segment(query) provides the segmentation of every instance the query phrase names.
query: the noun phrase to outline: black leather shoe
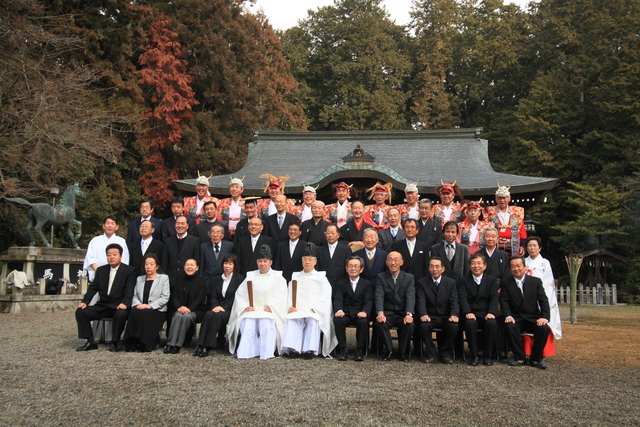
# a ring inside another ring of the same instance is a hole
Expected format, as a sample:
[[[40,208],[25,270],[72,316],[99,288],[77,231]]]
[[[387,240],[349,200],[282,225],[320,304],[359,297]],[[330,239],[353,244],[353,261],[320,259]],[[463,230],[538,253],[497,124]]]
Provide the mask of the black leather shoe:
[[[524,361],[520,360],[513,360],[508,363],[508,365],[514,367],[519,367],[524,365]]]
[[[199,357],[207,357],[209,354],[209,349],[208,351],[207,347],[201,347],[201,350],[199,354]]]
[[[365,359],[364,358],[361,351],[356,351],[355,357],[355,361],[357,362],[361,362]]]
[[[348,360],[348,352],[346,348],[345,349],[339,350],[338,349],[338,354],[337,359],[340,361],[344,361]]]
[[[284,354],[284,356],[290,358],[294,359],[300,357],[300,353],[298,351],[294,350],[290,350],[289,352]]]
[[[489,357],[485,357],[484,360],[484,365],[488,366],[492,366],[493,364],[492,359]]]
[[[195,351],[193,352],[193,356],[199,357],[201,352],[203,348],[202,346],[198,345],[197,344]]]
[[[86,351],[98,349],[98,344],[94,342],[92,343],[88,341],[82,346],[77,348],[77,351]]]
[[[166,354],[171,354],[173,352],[172,349],[173,347],[169,345],[167,345],[164,350],[163,353]]]
[[[181,348],[182,347],[177,346],[173,346],[171,350],[171,354],[178,354],[180,352]]]
[[[447,364],[453,364],[454,362],[452,358],[447,357],[443,357],[442,359],[442,363]]]
[[[118,347],[118,343],[111,342],[109,345],[109,347],[108,351],[113,352],[117,352],[121,349]]]
[[[434,356],[434,358],[426,358],[424,357],[420,360],[424,363],[433,364],[437,362],[437,360]]]
[[[539,369],[546,369],[547,367],[545,363],[541,361],[539,362],[532,362],[531,365],[532,366]]]
[[[477,366],[478,364],[478,357],[472,357],[469,362],[469,365],[472,366]]]
[[[388,353],[380,359],[383,361],[391,361],[393,357],[393,353],[391,352]]]
[[[306,360],[310,360],[314,358],[315,357],[315,353],[312,351],[307,351],[303,353],[303,359]]]
[[[409,362],[409,356],[405,355],[402,355],[398,357],[399,361],[404,362]]]

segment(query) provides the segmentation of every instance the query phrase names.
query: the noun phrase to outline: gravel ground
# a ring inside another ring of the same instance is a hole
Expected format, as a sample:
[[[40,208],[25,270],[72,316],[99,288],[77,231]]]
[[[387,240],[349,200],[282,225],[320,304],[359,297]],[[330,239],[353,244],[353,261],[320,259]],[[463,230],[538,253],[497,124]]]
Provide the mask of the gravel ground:
[[[0,425],[195,425],[323,425],[388,425],[411,426],[436,425],[504,425],[525,426],[564,425],[640,425],[640,370],[633,368],[597,368],[557,357],[548,360],[549,369],[543,371],[528,367],[512,368],[503,363],[489,367],[470,367],[462,363],[451,365],[425,365],[414,359],[406,365],[397,361],[381,362],[370,356],[362,363],[317,359],[309,361],[280,358],[267,361],[235,359],[227,354],[217,353],[205,359],[192,357],[189,350],[176,355],[165,355],[159,350],[149,353],[109,353],[103,344],[95,351],[80,353],[74,350],[84,342],[78,338],[73,312],[40,314],[0,315],[0,336],[4,337],[0,360]]]

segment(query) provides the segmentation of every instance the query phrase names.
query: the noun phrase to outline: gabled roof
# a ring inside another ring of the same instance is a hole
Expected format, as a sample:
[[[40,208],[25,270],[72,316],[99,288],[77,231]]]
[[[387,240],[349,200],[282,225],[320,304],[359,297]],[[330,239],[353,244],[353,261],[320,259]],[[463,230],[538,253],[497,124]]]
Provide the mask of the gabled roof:
[[[421,194],[435,193],[441,182],[456,182],[468,196],[494,194],[497,180],[502,185],[510,186],[511,194],[542,192],[552,189],[556,180],[552,178],[541,178],[498,173],[493,170],[488,158],[488,141],[479,138],[480,129],[455,129],[436,131],[368,131],[300,132],[256,131],[244,166],[232,175],[239,178],[244,177],[245,196],[262,195],[266,180],[259,175],[266,173],[276,176],[290,175],[290,179],[286,181],[285,194],[301,193],[305,185],[324,187],[332,182],[357,178],[371,178],[386,182],[391,181],[395,189],[404,189],[405,182],[417,182]],[[210,193],[215,194],[228,194],[229,174],[210,178]],[[194,192],[195,179],[175,181],[176,186],[181,190]]]

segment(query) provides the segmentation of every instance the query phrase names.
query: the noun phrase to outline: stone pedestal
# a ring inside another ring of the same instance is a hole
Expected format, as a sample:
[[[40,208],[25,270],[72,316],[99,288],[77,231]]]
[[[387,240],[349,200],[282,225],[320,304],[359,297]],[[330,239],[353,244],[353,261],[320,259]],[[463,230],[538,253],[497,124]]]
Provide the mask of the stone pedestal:
[[[41,247],[12,247],[7,252],[0,255],[0,262],[2,266],[0,277],[0,310],[4,312],[18,313],[25,312],[39,312],[75,309],[86,291],[86,278],[80,281],[80,285],[77,293],[70,294],[66,286],[70,282],[75,283],[79,282],[78,272],[82,270],[86,250],[78,249],[51,248]],[[49,268],[53,274],[52,280],[63,280],[65,284],[60,295],[45,295],[43,274]],[[22,290],[13,287],[7,288],[5,281],[8,274],[14,270],[26,272],[29,286]]]

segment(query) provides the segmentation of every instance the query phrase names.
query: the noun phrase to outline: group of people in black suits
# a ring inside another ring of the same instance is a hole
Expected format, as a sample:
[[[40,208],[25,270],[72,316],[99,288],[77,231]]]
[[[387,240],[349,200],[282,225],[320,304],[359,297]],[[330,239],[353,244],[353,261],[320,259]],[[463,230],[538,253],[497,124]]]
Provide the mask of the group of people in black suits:
[[[498,248],[469,256],[466,246],[456,242],[458,227],[452,220],[442,227],[427,215],[417,219],[406,219],[402,225],[400,212],[395,208],[388,209],[389,227],[379,231],[357,223],[358,218],[350,218],[341,229],[319,217],[302,223],[287,210],[287,198],[282,195],[275,198],[276,213],[264,220],[254,216],[238,224],[232,243],[224,224],[211,215],[211,221],[202,221],[196,228],[182,213],[183,205],[178,197],[172,204],[173,217],[161,222],[151,217],[152,204],[145,200],[141,205],[141,219],[130,222],[127,241],[131,255],[131,267],[123,265],[109,292],[105,293],[105,267],[90,288],[77,313],[79,336],[88,339],[84,349],[94,348],[88,320],[109,317],[114,319],[114,345],[122,333],[126,319],[118,311],[121,306],[130,307],[131,302],[126,285],[142,270],[141,262],[147,253],[158,253],[160,265],[170,278],[180,277],[186,260],[195,259],[204,288],[203,309],[193,318],[193,322],[203,322],[195,355],[204,357],[213,349],[225,346],[224,331],[235,291],[248,271],[255,270],[260,248],[267,244],[275,255],[274,269],[282,271],[288,283],[293,272],[302,270],[302,252],[307,242],[300,238],[313,229],[322,229],[322,238],[314,236],[318,246],[316,270],[324,271],[333,288],[334,320],[338,342],[335,354],[339,360],[347,360],[345,327],[355,326],[357,338],[355,360],[362,361],[369,351],[369,321],[373,322],[374,330],[370,348],[384,361],[394,357],[390,329],[398,329],[398,359],[408,361],[411,356],[410,341],[413,336],[415,355],[427,363],[437,362],[452,363],[456,353],[455,342],[465,332],[471,357],[469,364],[477,366],[480,353],[484,356],[484,364],[490,365],[495,345],[498,318],[503,319],[514,356],[513,366],[523,365],[526,359],[520,340],[520,332],[534,333],[534,347],[529,359],[535,367],[543,368],[542,351],[548,331],[549,308],[540,280],[524,274],[523,259],[510,259],[508,269]],[[100,302],[93,306],[86,306],[96,292],[100,294]],[[179,308],[170,306],[168,324]],[[169,222],[173,222],[173,233],[165,233]],[[431,336],[435,330],[438,347],[437,352]],[[358,212],[360,202],[354,202],[354,212]],[[352,242],[363,247],[354,252]],[[498,312],[498,301],[502,307],[502,318]],[[253,204],[255,209],[255,201],[246,201],[245,206]],[[483,339],[480,351],[479,330]]]

